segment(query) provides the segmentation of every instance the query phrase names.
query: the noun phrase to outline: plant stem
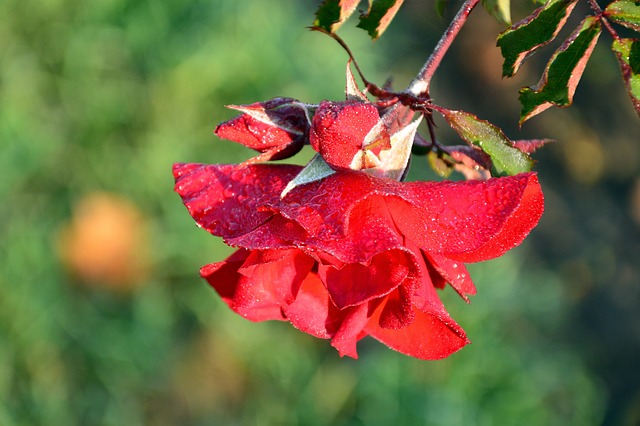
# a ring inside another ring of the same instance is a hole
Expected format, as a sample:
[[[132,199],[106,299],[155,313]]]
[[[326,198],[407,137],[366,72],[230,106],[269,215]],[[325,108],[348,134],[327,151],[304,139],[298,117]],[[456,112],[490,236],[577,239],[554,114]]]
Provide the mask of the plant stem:
[[[430,82],[433,75],[440,64],[445,54],[467,19],[471,12],[480,0],[465,0],[465,1],[438,43],[430,56],[416,77],[412,81],[406,91],[415,96],[428,95]]]
[[[611,25],[604,15],[603,11],[595,0],[589,0],[588,2],[591,8],[596,14],[600,21],[610,34],[615,40],[619,40],[620,38],[616,31]]]

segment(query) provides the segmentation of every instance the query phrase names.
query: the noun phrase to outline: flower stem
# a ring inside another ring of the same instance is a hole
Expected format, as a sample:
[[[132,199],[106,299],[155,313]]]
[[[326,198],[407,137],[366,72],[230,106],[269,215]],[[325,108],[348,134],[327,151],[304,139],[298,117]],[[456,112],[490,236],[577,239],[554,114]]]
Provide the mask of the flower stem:
[[[466,21],[471,12],[480,0],[465,0],[465,1],[438,43],[430,56],[416,77],[412,81],[407,89],[408,92],[415,96],[428,95],[430,81],[441,62],[448,49]]]

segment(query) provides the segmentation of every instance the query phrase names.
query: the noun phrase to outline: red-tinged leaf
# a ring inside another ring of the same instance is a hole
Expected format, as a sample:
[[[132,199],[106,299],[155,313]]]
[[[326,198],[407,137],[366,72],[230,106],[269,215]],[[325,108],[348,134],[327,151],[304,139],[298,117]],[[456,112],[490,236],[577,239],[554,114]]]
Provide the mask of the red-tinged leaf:
[[[545,5],[537,9],[525,19],[515,24],[498,36],[497,43],[505,60],[503,66],[503,76],[511,77],[517,72],[521,64],[533,53],[553,40],[564,25],[578,0],[549,0]]]
[[[535,87],[526,87],[520,90],[520,101],[522,105],[522,110],[520,116],[520,124],[534,116],[553,106],[563,107],[571,105],[575,91],[587,63],[601,33],[601,26],[597,17],[590,16],[585,19],[554,54],[548,63],[541,79]]]
[[[502,24],[511,25],[510,0],[483,0],[482,3],[485,8],[498,22]]]
[[[452,169],[449,164],[440,157],[434,151],[430,151],[427,155],[427,160],[432,170],[439,176],[443,178],[448,178],[452,171]]]
[[[331,33],[335,32],[339,26],[347,20],[355,10],[355,9],[360,2],[360,0],[324,0],[315,13],[316,17],[313,26],[321,28]]]
[[[453,169],[461,174],[468,180],[477,180],[484,181],[491,177],[492,162],[490,156],[476,146],[461,145],[441,147],[455,162]]]
[[[640,3],[636,0],[616,0],[608,5],[603,14],[609,19],[619,24],[640,32]]]
[[[453,146],[446,146],[441,148],[451,156],[453,160],[463,164],[468,167],[475,169],[484,169],[489,170],[492,166],[492,162],[490,156],[483,151],[479,147],[466,145],[457,145]]]
[[[490,179],[491,175],[490,171],[483,169],[477,169],[471,168],[461,163],[456,163],[458,164],[454,164],[454,170],[462,174],[466,180],[484,181]]]
[[[529,154],[533,153],[539,148],[547,144],[555,141],[551,139],[532,139],[530,140],[517,140],[513,141],[513,146],[523,152]]]
[[[620,39],[614,41],[612,48],[618,59],[621,68],[622,74],[628,93],[636,111],[640,117],[640,39]]]
[[[471,145],[477,146],[490,156],[494,167],[498,174],[514,175],[520,173],[530,171],[533,165],[533,162],[528,155],[513,147],[513,143],[508,139],[500,129],[486,121],[480,119],[474,115],[463,111],[454,111],[443,108],[436,109],[443,115],[453,129],[457,131],[462,138]]]
[[[402,4],[404,0],[370,0],[370,7],[367,13],[362,15],[359,24],[356,26],[367,31],[370,36],[373,40],[377,39],[386,29]]]

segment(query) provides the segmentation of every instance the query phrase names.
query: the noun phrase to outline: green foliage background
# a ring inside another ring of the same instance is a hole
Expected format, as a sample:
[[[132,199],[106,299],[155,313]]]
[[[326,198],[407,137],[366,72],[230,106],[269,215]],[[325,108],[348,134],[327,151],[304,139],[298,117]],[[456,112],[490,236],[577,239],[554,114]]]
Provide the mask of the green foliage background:
[[[363,340],[359,360],[341,359],[331,347],[282,323],[252,324],[232,314],[197,275],[199,266],[222,259],[231,251],[217,239],[196,228],[173,190],[172,162],[240,162],[250,153],[211,135],[215,124],[235,114],[222,106],[288,95],[309,102],[342,98],[346,55],[327,37],[303,29],[312,22],[314,4],[291,0],[276,3],[250,0],[139,1],[127,0],[49,0],[38,2],[7,0],[0,2],[0,402],[0,425],[202,425],[217,424],[386,425],[390,424],[465,425],[561,425],[632,424],[639,419],[638,367],[632,361],[640,344],[640,323],[631,313],[638,311],[638,271],[631,254],[638,248],[638,207],[632,194],[638,171],[637,126],[623,121],[634,116],[630,107],[614,113],[618,118],[595,118],[596,131],[580,124],[592,118],[587,98],[584,117],[564,111],[540,124],[536,135],[561,139],[541,157],[541,178],[547,194],[547,214],[529,242],[501,259],[470,267],[480,293],[468,307],[449,290],[443,295],[452,314],[466,330],[474,343],[445,361],[423,362],[402,356],[373,341]],[[61,266],[58,238],[82,196],[104,190],[132,201],[145,218],[151,262],[150,272],[134,291],[123,294],[99,283],[87,284]],[[346,24],[341,31],[373,81],[381,82],[392,73],[403,85],[419,67],[447,22],[436,18],[432,4],[408,6],[377,44],[372,46],[365,33]],[[484,79],[476,61],[464,68],[456,63],[484,46],[461,43],[437,81],[443,106],[463,108],[502,124],[517,121],[517,91],[508,83]],[[606,91],[616,105],[625,105],[624,91],[609,92],[615,64],[586,77],[587,92]],[[424,159],[414,159],[412,178],[428,176]],[[499,25],[476,17],[471,23],[497,34]],[[594,132],[616,136],[613,145],[601,145]],[[626,154],[611,160],[610,146]],[[471,83],[461,92],[456,77]],[[505,85],[511,95],[493,93]]]

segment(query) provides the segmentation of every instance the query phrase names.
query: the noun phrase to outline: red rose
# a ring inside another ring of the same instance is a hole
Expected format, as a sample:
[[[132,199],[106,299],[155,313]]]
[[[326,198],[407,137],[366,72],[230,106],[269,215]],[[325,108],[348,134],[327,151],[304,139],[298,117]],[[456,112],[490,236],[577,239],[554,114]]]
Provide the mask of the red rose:
[[[281,194],[287,183],[299,173],[301,167],[281,165],[254,165],[250,166],[175,164],[176,188],[197,224],[239,250],[224,261],[202,267],[201,274],[235,312],[253,321],[276,319],[290,321],[296,328],[317,337],[330,339],[341,355],[357,357],[356,342],[368,334],[397,351],[422,359],[438,359],[448,356],[469,342],[463,330],[447,313],[436,292],[448,282],[463,297],[475,293],[475,288],[463,263],[481,261],[497,257],[519,244],[537,223],[543,211],[543,196],[535,174],[530,173],[478,182],[402,182],[344,169],[320,180],[293,188],[283,199]]]

